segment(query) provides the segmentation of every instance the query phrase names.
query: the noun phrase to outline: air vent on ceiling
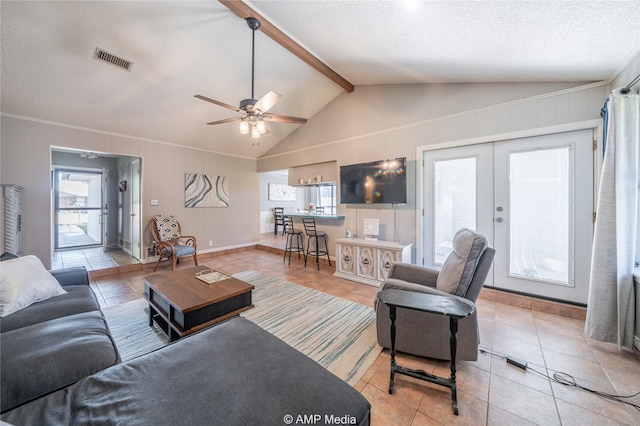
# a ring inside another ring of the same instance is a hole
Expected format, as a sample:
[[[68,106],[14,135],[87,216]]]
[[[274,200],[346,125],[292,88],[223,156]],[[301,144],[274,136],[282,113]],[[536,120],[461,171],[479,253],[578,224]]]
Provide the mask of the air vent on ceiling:
[[[97,47],[94,54],[94,59],[113,65],[124,70],[129,71],[133,64],[133,62],[124,59],[116,56],[104,50]]]

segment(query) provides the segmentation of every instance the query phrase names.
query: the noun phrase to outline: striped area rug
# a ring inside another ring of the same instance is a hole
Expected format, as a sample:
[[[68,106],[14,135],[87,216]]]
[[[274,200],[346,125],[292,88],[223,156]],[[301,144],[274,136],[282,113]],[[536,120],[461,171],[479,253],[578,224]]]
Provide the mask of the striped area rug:
[[[157,326],[153,327],[149,327],[148,304],[144,298],[132,301],[110,307],[103,308],[102,311],[106,320],[122,361],[127,361],[155,350],[167,345],[169,341],[166,335]]]
[[[381,347],[377,345],[375,316],[375,312],[372,308],[299,285],[253,271],[247,271],[233,275],[237,278],[254,285],[253,298],[255,307],[240,314],[255,323],[314,360],[349,384],[355,384],[382,351]]]
[[[375,311],[371,308],[290,282],[253,271],[244,271],[233,276],[256,286],[252,294],[255,307],[240,314],[308,356],[351,385],[355,384],[381,352],[382,348],[376,343]],[[130,302],[102,309],[123,361],[137,357],[168,344],[166,336],[156,327],[148,327],[148,305],[143,298]]]

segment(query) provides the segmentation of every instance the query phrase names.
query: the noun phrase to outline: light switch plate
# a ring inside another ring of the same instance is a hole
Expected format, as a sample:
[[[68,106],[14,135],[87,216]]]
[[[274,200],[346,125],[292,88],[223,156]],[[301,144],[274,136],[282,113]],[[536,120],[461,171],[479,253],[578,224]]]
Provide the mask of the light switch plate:
[[[150,202],[151,206],[157,206],[158,204],[158,200],[154,199],[153,198]]]

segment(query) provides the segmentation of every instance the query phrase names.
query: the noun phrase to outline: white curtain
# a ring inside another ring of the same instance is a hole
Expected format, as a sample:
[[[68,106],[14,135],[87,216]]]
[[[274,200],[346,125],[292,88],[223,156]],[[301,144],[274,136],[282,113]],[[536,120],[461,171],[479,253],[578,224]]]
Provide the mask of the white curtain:
[[[585,334],[597,340],[614,343],[621,347],[632,349],[635,319],[635,300],[633,278],[637,234],[640,137],[640,101],[637,93],[621,94],[618,89],[613,91],[607,103],[608,114],[604,160],[600,182],[592,259],[590,287],[585,328]]]

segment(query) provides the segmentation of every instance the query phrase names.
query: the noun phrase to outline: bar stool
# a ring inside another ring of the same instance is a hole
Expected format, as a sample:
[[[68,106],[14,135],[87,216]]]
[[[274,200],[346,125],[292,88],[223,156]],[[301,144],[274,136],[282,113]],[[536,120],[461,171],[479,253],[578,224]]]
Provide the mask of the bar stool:
[[[274,217],[274,235],[277,235],[278,231],[278,226],[282,226],[283,227],[282,231],[282,235],[286,234],[285,233],[286,228],[283,216],[284,211],[284,207],[276,207],[273,209]]]
[[[326,255],[329,262],[329,266],[331,266],[328,250],[328,238],[326,232],[317,230],[316,225],[315,218],[309,217],[303,217],[302,219],[306,235],[308,236],[306,257],[305,258],[305,268],[308,256],[310,255],[315,256],[318,270],[320,269],[319,262],[319,255]],[[323,239],[324,243],[324,250],[319,250],[319,239]],[[311,239],[315,238],[315,250],[311,250]]]
[[[300,253],[302,253],[305,259],[305,265],[306,263],[306,254],[304,248],[304,243],[303,232],[295,230],[293,225],[293,221],[292,217],[288,216],[284,216],[283,219],[284,230],[286,234],[286,244],[283,262],[285,261],[288,251],[289,255],[289,266],[291,259],[291,252],[298,252],[298,258],[300,258]],[[295,237],[295,247],[293,246]]]

